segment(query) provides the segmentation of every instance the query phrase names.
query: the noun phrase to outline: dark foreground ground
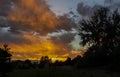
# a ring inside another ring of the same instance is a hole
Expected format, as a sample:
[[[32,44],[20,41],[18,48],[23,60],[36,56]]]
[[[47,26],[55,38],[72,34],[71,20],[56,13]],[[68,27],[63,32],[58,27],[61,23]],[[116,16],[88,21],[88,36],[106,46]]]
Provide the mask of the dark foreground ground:
[[[107,71],[99,69],[30,69],[28,70],[16,70],[8,74],[8,77],[120,77],[120,72],[114,72],[105,70]]]

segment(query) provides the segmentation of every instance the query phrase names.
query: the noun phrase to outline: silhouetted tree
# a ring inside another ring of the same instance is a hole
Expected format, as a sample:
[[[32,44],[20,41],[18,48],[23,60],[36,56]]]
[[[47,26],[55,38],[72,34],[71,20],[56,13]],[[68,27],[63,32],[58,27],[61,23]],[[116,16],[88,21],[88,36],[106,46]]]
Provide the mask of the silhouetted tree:
[[[24,67],[25,69],[29,69],[33,66],[32,65],[31,61],[27,59],[27,60],[24,61]]]
[[[5,44],[4,46],[3,44],[3,48],[0,48],[0,75],[2,76],[6,74],[6,73],[10,71],[11,67],[10,65],[11,57],[13,55],[11,55],[9,50],[11,49],[7,47],[9,46]]]
[[[71,65],[72,63],[72,61],[70,57],[67,57],[66,61],[64,62],[66,66],[67,65]]]
[[[66,63],[58,60],[57,60],[53,63],[53,67],[58,67],[66,65],[64,64]]]
[[[11,62],[14,69],[22,69],[22,61],[20,60],[15,60],[17,61],[13,61]]]
[[[50,58],[47,56],[42,56],[40,62],[39,67],[41,68],[45,68],[49,67],[52,62]]]
[[[97,65],[102,63],[105,64],[114,63],[118,63],[119,65],[120,61],[120,47],[119,49],[120,45],[120,13],[119,15],[118,10],[116,10],[112,12],[107,8],[105,7],[101,7],[101,8],[94,12],[94,14],[91,18],[84,20],[80,21],[80,34],[82,41],[81,43],[84,47],[86,44],[90,46],[90,47],[86,53],[85,52],[84,59],[87,61]]]
[[[82,66],[83,62],[82,64],[82,57],[78,55],[79,56],[77,56],[72,60],[72,64],[73,66],[78,68]]]

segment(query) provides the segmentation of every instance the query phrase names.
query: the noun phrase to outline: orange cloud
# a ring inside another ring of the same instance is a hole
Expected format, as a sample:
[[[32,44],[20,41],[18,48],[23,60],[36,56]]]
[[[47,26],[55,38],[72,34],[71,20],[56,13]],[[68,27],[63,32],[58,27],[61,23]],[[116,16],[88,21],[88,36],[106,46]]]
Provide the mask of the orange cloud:
[[[22,28],[29,30],[34,30],[40,32],[42,34],[46,34],[46,32],[50,32],[51,31],[57,26],[58,20],[54,13],[50,10],[48,5],[46,4],[45,0],[28,0],[30,1],[26,0],[19,0],[15,2],[14,0],[13,8],[14,7],[10,14],[9,13],[9,17],[8,15],[10,21],[16,24],[15,25],[14,27],[16,27],[20,29],[24,29]]]
[[[12,53],[13,54],[12,59],[18,59],[23,60],[27,59],[36,60],[40,59],[41,56],[45,56],[47,55],[54,60],[56,59],[63,60],[63,59],[65,60],[68,56],[72,57],[76,56],[76,54],[71,52],[72,50],[69,46],[68,44],[73,40],[74,34],[70,33],[66,33],[67,31],[63,31],[63,33],[61,33],[60,31],[60,36],[55,38],[54,36],[53,39],[51,35],[51,37],[46,34],[53,32],[53,34],[56,36],[54,33],[56,30],[57,29],[71,30],[72,26],[74,25],[75,28],[75,23],[73,22],[66,16],[61,17],[57,18],[55,14],[50,10],[48,5],[45,0],[11,0],[13,1],[12,8],[8,15],[8,20],[10,23],[10,29],[8,30],[7,31],[10,37],[6,40],[10,41],[10,46]],[[18,41],[17,42],[18,43],[14,43],[14,40]],[[12,42],[9,40],[10,38],[11,37]],[[19,38],[21,39],[19,42],[18,39]],[[12,39],[16,37],[18,38],[14,39]],[[14,34],[14,35],[11,34],[15,33]],[[58,25],[59,23],[59,27]],[[80,54],[79,52],[78,54]],[[64,34],[64,37],[63,35]],[[65,32],[65,34],[64,33]]]

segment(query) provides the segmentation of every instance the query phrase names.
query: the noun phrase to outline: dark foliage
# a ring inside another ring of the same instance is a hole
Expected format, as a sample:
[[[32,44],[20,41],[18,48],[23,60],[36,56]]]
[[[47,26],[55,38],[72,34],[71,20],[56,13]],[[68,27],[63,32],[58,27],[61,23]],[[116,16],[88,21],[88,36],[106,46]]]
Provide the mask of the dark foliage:
[[[12,56],[9,51],[11,49],[7,47],[9,46],[5,44],[2,49],[1,47],[0,50],[0,76],[4,76],[7,72],[10,72],[11,68],[10,62],[11,60],[11,56]]]
[[[67,57],[66,61],[64,62],[66,66],[67,65],[72,65],[72,61],[70,57]]]
[[[92,65],[90,66],[103,65],[118,64],[119,66],[120,62],[120,15],[118,11],[119,10],[116,10],[112,12],[107,8],[106,7],[102,7],[96,11],[92,17],[86,20],[84,20],[80,21],[80,34],[82,41],[81,43],[84,47],[87,43],[89,46],[89,48],[85,54],[83,60],[84,58],[85,63]]]
[[[52,63],[51,59],[47,56],[42,56],[40,61],[39,68],[48,68],[51,64]]]
[[[83,66],[82,57],[78,55],[78,56],[75,57],[72,61],[72,65],[75,67],[79,68]]]

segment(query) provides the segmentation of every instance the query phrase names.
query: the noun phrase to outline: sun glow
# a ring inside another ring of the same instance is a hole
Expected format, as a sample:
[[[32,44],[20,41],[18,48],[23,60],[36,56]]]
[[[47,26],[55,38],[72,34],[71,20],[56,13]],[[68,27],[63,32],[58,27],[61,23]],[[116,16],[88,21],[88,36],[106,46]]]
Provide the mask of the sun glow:
[[[55,58],[51,58],[52,60],[52,62],[59,61],[60,61],[64,62],[66,59],[67,58],[57,57]]]

